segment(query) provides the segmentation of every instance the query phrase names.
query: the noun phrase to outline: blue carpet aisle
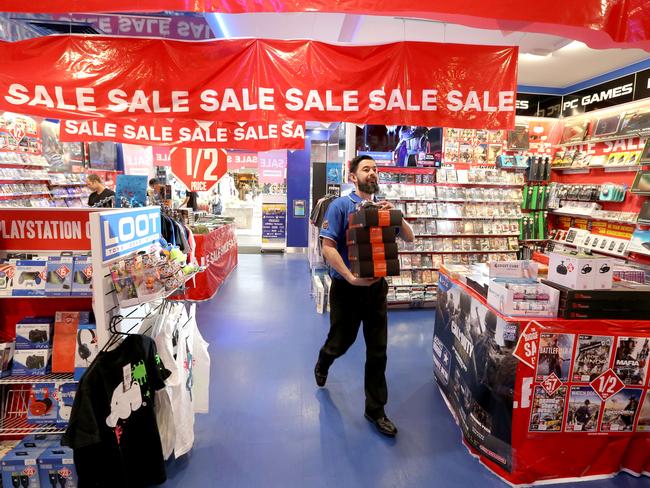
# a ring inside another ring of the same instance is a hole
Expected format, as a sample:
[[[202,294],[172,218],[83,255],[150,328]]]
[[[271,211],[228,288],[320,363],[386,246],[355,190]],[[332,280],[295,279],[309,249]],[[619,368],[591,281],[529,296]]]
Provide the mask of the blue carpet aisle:
[[[304,256],[240,255],[240,264],[214,300],[200,306],[198,321],[203,334],[209,342],[212,361],[210,415],[197,415],[195,447],[189,457],[172,463],[166,487],[306,487],[480,487],[485,488],[506,486],[468,455],[460,440],[460,435],[432,379],[431,344],[435,311],[392,311],[389,316],[388,386],[389,394],[388,414],[401,430],[396,440],[381,437],[363,417],[363,380],[364,346],[361,331],[356,344],[331,369],[326,389],[318,390],[313,379],[313,364],[328,330],[328,316],[317,315],[309,293],[308,265]],[[566,485],[587,488],[648,486],[648,481],[622,475],[613,480]]]

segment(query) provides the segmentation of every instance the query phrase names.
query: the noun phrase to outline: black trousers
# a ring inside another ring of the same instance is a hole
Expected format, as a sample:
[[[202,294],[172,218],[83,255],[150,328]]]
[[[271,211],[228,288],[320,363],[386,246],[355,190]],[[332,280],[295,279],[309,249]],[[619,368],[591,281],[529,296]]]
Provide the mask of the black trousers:
[[[363,322],[363,331],[366,347],[365,379],[366,413],[374,418],[384,416],[384,407],[387,401],[387,388],[385,374],[387,359],[387,282],[383,279],[368,287],[350,285],[347,281],[333,278],[330,290],[330,330],[326,341],[319,354],[319,362],[324,369],[328,369],[335,359],[343,355],[356,340],[361,322]]]

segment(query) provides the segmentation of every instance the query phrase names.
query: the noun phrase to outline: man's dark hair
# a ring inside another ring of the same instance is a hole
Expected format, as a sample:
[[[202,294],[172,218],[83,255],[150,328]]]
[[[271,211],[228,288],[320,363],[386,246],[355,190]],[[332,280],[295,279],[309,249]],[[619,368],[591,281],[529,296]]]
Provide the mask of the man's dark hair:
[[[87,180],[90,181],[97,183],[102,183],[102,182],[101,178],[96,174],[92,173],[87,175]]]
[[[150,187],[152,187],[157,184],[160,184],[160,181],[156,178],[151,178],[148,183]]]
[[[361,155],[352,159],[349,164],[349,169],[350,173],[355,173],[358,167],[361,162],[367,160],[374,161],[374,160],[371,156],[367,155]]]

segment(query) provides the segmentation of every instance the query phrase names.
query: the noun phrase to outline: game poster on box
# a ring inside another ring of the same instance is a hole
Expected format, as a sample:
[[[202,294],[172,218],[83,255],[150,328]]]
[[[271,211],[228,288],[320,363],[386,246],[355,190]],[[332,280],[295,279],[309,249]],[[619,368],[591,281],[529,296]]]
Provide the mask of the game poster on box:
[[[433,343],[434,370],[439,384],[457,417],[468,442],[506,470],[512,470],[512,415],[515,383],[518,360],[512,355],[518,336],[518,326],[504,321],[477,299],[466,293],[441,273],[439,280],[437,313]]]

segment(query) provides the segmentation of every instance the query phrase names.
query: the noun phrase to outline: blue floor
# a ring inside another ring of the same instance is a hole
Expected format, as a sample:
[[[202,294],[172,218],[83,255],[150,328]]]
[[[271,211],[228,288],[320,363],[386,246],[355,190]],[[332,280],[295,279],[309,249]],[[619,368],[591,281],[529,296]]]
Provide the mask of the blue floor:
[[[195,446],[191,454],[169,465],[167,487],[315,487],[477,487],[486,488],[506,486],[471,457],[461,443],[460,435],[432,379],[431,343],[434,317],[433,310],[390,312],[388,366],[389,403],[386,411],[401,431],[395,441],[380,436],[364,418],[363,369],[365,350],[361,333],[356,344],[331,368],[326,389],[318,389],[314,383],[313,368],[317,353],[328,331],[328,317],[317,314],[309,293],[310,283],[306,258],[301,255],[240,255],[240,264],[213,300],[199,307],[199,324],[211,348],[211,414],[197,416]],[[620,475],[612,480],[566,485],[587,488],[622,487],[641,488],[650,484],[647,478],[640,480],[627,475]]]

